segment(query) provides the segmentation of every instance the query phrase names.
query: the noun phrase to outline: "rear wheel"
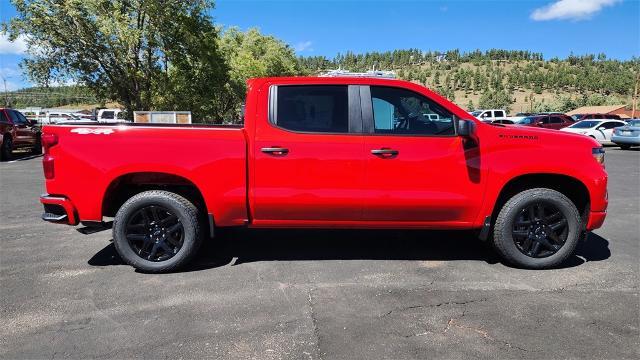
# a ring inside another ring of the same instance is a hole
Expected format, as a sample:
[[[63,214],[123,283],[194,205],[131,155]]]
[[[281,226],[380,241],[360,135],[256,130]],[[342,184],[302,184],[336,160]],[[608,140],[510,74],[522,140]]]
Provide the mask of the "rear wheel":
[[[12,159],[13,144],[12,139],[10,136],[5,136],[1,147],[0,148],[0,160],[7,161]]]
[[[174,271],[188,263],[196,253],[201,243],[201,228],[198,219],[198,212],[195,206],[182,196],[166,191],[153,190],[140,193],[127,200],[118,211],[114,220],[113,229],[113,236],[116,249],[123,260],[137,269],[147,272],[157,273]]]
[[[622,150],[626,150],[630,149],[631,146],[627,144],[621,144],[619,145]]]
[[[524,268],[539,269],[549,268],[557,266],[573,254],[581,233],[581,218],[575,205],[564,195],[554,190],[543,188],[537,188],[518,193],[506,202],[500,211],[495,223],[493,241],[494,246],[499,253],[507,262]]]
[[[32,154],[37,155],[42,154],[42,149],[41,136],[39,133],[36,138],[36,141],[32,149]]]

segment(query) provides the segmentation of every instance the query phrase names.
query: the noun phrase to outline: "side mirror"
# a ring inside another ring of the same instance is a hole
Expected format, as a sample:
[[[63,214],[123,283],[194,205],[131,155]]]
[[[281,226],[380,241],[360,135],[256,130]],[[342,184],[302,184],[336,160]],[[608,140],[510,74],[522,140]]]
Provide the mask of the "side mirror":
[[[474,121],[468,120],[459,120],[458,123],[458,134],[459,136],[468,137],[472,137],[475,133],[475,128],[476,126]]]

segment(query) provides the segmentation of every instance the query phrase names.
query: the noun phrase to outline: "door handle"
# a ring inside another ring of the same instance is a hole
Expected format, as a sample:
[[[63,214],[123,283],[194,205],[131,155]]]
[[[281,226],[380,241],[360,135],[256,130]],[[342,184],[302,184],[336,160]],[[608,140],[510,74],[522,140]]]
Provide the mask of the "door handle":
[[[393,149],[384,148],[380,149],[374,149],[370,152],[374,155],[384,157],[393,157],[398,155],[399,151]]]
[[[262,153],[266,153],[274,155],[278,155],[280,156],[288,154],[289,150],[290,149],[279,147],[264,147],[266,148],[261,148]]]

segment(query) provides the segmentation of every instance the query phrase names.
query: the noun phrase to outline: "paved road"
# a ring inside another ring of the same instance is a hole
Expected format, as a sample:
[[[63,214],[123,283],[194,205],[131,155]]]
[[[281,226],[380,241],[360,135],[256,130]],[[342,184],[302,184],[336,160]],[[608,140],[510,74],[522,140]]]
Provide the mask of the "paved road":
[[[0,358],[127,358],[330,359],[501,358],[539,359],[544,358],[640,358],[639,260],[640,252],[640,152],[609,148],[606,163],[610,174],[610,212],[604,227],[594,233],[562,269],[539,271],[515,269],[499,263],[493,254],[466,233],[389,231],[226,231],[216,245],[208,244],[194,266],[186,272],[166,275],[141,274],[121,264],[111,244],[109,231],[86,235],[71,227],[47,224],[39,220],[41,210],[36,197],[44,191],[39,158],[0,164],[0,287],[1,297]]]

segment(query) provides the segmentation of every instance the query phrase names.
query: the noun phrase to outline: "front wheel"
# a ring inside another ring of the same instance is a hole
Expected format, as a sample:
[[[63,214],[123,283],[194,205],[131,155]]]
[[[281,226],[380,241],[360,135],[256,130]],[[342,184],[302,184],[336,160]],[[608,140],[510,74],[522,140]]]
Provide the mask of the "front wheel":
[[[123,260],[137,269],[147,272],[157,273],[174,271],[188,263],[196,253],[201,243],[201,230],[198,218],[198,210],[192,203],[183,197],[174,193],[166,191],[153,190],[140,193],[127,200],[117,212],[113,225],[113,236],[116,249]]]
[[[543,188],[535,188],[518,193],[506,202],[500,211],[494,226],[493,244],[495,248],[504,259],[511,264],[525,268],[536,269],[552,268],[559,265],[573,253],[578,243],[582,227],[582,222],[579,212],[571,200],[561,193],[551,189]]]
[[[618,146],[623,150],[627,150],[630,149],[631,145],[626,144],[622,144]]]

